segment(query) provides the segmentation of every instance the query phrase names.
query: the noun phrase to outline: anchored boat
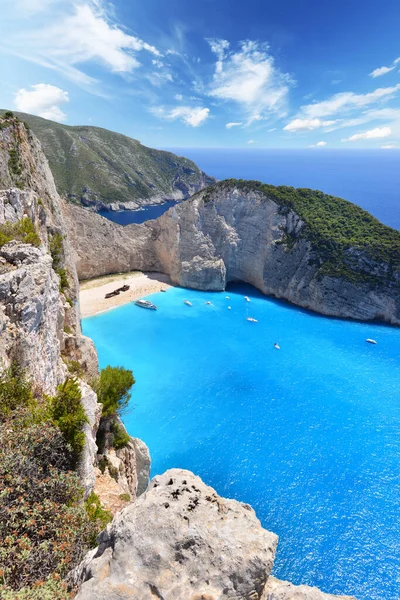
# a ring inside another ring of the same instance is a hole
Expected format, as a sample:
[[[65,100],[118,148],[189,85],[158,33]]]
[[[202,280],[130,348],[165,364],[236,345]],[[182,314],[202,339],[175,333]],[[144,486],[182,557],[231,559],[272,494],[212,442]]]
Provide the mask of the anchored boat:
[[[147,300],[141,299],[134,301],[135,305],[136,305],[140,307],[145,308],[152,310],[157,310],[157,306],[155,305],[151,302]]]

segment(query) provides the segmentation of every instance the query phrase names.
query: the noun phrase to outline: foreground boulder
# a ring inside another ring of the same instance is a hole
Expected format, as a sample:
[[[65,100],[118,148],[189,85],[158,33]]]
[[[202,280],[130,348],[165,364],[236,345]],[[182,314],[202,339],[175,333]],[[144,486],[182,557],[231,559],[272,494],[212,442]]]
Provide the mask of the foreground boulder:
[[[153,479],[147,492],[119,513],[99,538],[99,546],[89,553],[73,575],[73,583],[81,585],[75,600],[155,600],[218,600],[223,598],[239,600],[330,600],[334,597],[305,586],[296,587],[270,577],[278,539],[276,535],[263,529],[252,508],[237,501],[221,498],[212,488],[205,485],[200,478],[185,470],[172,469]]]

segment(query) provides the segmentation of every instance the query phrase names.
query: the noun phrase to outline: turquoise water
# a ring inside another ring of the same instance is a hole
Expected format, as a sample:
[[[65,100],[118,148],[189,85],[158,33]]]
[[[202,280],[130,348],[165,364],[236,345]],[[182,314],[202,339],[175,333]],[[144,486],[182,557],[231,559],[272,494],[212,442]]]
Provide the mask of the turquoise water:
[[[400,596],[400,527],[399,510],[400,488],[400,329],[328,319],[264,297],[249,286],[234,285],[225,293],[199,292],[177,288],[148,297],[160,307],[152,312],[129,304],[83,321],[84,332],[95,340],[102,368],[108,364],[131,367],[136,378],[130,409],[124,419],[130,433],[143,439],[149,445],[153,461],[152,475],[174,466],[193,470],[221,494],[252,504],[264,526],[280,535],[274,574],[281,578],[316,585],[329,592],[354,594],[360,600],[398,600]],[[375,347],[364,342],[368,336],[379,341]],[[247,322],[246,315],[258,319],[258,323]],[[192,308],[182,304],[186,298],[193,302]],[[246,294],[252,298],[249,304],[242,298]],[[273,349],[276,341],[282,350]]]

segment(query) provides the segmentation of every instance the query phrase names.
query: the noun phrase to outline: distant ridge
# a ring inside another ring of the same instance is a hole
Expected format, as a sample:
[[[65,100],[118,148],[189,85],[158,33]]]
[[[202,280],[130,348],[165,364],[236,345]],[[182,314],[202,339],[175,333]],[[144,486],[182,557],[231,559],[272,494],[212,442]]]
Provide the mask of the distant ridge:
[[[134,209],[146,204],[157,204],[169,199],[186,199],[197,191],[217,181],[202,172],[193,161],[175,154],[146,147],[136,140],[121,134],[97,127],[87,126],[69,126],[28,114],[13,111],[16,116],[29,125],[41,143],[54,177],[59,194],[74,203],[92,207],[98,210],[105,208],[117,209],[121,208]],[[0,114],[6,112],[0,109]]]

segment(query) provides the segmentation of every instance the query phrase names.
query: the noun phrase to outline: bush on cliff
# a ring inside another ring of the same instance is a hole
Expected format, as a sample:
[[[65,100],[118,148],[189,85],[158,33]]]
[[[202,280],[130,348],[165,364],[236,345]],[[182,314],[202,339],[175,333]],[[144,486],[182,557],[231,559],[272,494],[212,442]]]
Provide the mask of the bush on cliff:
[[[73,378],[67,378],[64,383],[58,386],[56,396],[50,400],[50,414],[54,424],[58,426],[62,433],[67,444],[71,446],[73,453],[75,465],[77,464],[85,442],[85,437],[82,429],[84,424],[88,422],[85,411],[82,405],[80,388],[77,379]]]
[[[33,245],[39,247],[41,243],[40,239],[36,232],[33,222],[27,217],[26,217],[14,223],[7,222],[0,225],[0,247],[13,240],[15,240]]]
[[[17,408],[23,406],[27,406],[33,402],[33,396],[30,385],[26,379],[24,370],[15,362],[13,362],[10,367],[0,374],[0,421],[4,420],[7,417]]]
[[[108,416],[116,414],[121,414],[127,406],[131,396],[130,390],[135,382],[132,371],[121,367],[114,367],[108,366],[102,370],[97,380],[92,383],[92,387],[97,392],[98,400],[102,405],[102,416]]]

